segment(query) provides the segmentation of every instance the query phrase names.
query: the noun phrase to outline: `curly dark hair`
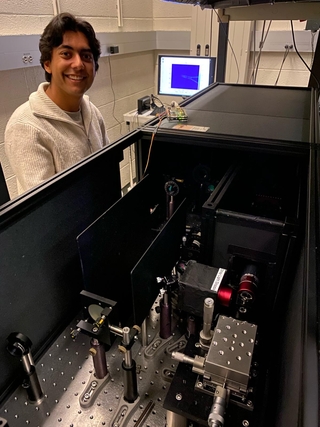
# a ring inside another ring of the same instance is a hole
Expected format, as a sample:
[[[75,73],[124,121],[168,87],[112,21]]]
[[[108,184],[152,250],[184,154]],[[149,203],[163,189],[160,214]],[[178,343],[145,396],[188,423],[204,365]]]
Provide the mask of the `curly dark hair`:
[[[95,64],[95,70],[97,71],[99,67],[98,60],[101,54],[101,48],[99,40],[96,37],[95,32],[91,24],[84,20],[77,18],[69,13],[61,13],[53,18],[44,30],[39,42],[39,49],[41,54],[40,59],[41,66],[44,68],[44,63],[49,60],[51,60],[53,48],[60,46],[62,43],[64,33],[68,31],[80,32],[84,34],[88,40],[89,45],[92,52]],[[45,71],[45,75],[46,81],[51,82],[51,74]]]

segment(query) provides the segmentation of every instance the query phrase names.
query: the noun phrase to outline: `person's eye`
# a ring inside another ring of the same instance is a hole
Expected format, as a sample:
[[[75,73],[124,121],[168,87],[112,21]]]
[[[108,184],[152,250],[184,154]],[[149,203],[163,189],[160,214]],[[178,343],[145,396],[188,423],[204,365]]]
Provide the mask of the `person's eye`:
[[[82,59],[85,61],[91,62],[93,60],[93,56],[92,53],[83,53],[82,55]]]
[[[71,57],[71,53],[67,51],[63,51],[60,53],[63,58],[69,58]]]

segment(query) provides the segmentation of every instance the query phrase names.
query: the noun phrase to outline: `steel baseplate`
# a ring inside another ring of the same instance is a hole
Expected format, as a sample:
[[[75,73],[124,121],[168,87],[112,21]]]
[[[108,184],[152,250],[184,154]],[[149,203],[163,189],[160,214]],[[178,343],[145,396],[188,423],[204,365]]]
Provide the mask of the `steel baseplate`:
[[[94,379],[92,358],[89,354],[90,344],[90,338],[83,334],[79,334],[76,340],[71,340],[70,333],[78,322],[77,318],[65,330],[37,363],[36,367],[40,383],[45,395],[44,401],[39,405],[28,404],[26,391],[20,386],[0,409],[0,416],[7,420],[10,427],[81,427],[93,427],[110,426],[114,427],[135,426],[164,427],[166,422],[166,411],[162,406],[176,368],[176,364],[171,358],[172,347],[176,343],[178,349],[185,345],[178,328],[166,345],[160,346],[151,358],[145,356],[145,349],[138,338],[132,348],[132,354],[137,366],[138,399],[133,403],[125,402],[123,398],[123,379],[121,366],[124,356],[117,350],[121,339],[116,339],[112,347],[106,354],[109,376],[106,383],[101,383],[99,390],[90,406],[80,405],[80,396],[85,394]],[[158,316],[153,312],[147,320],[147,333],[149,344],[158,336]]]

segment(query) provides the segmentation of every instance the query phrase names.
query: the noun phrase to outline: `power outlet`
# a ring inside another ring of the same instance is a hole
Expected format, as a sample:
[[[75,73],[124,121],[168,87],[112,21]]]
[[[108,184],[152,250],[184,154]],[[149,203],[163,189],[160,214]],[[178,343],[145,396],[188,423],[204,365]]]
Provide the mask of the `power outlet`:
[[[119,52],[119,46],[110,46],[110,53],[113,54],[118,54]]]

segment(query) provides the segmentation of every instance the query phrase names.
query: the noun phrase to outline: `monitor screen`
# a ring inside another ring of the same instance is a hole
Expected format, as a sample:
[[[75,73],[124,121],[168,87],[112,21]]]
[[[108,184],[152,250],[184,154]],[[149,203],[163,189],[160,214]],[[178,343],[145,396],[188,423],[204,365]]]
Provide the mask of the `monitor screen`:
[[[166,95],[186,97],[191,96],[210,85],[214,80],[215,64],[216,58],[212,57],[190,56],[181,56],[159,55],[158,60],[158,95]]]

